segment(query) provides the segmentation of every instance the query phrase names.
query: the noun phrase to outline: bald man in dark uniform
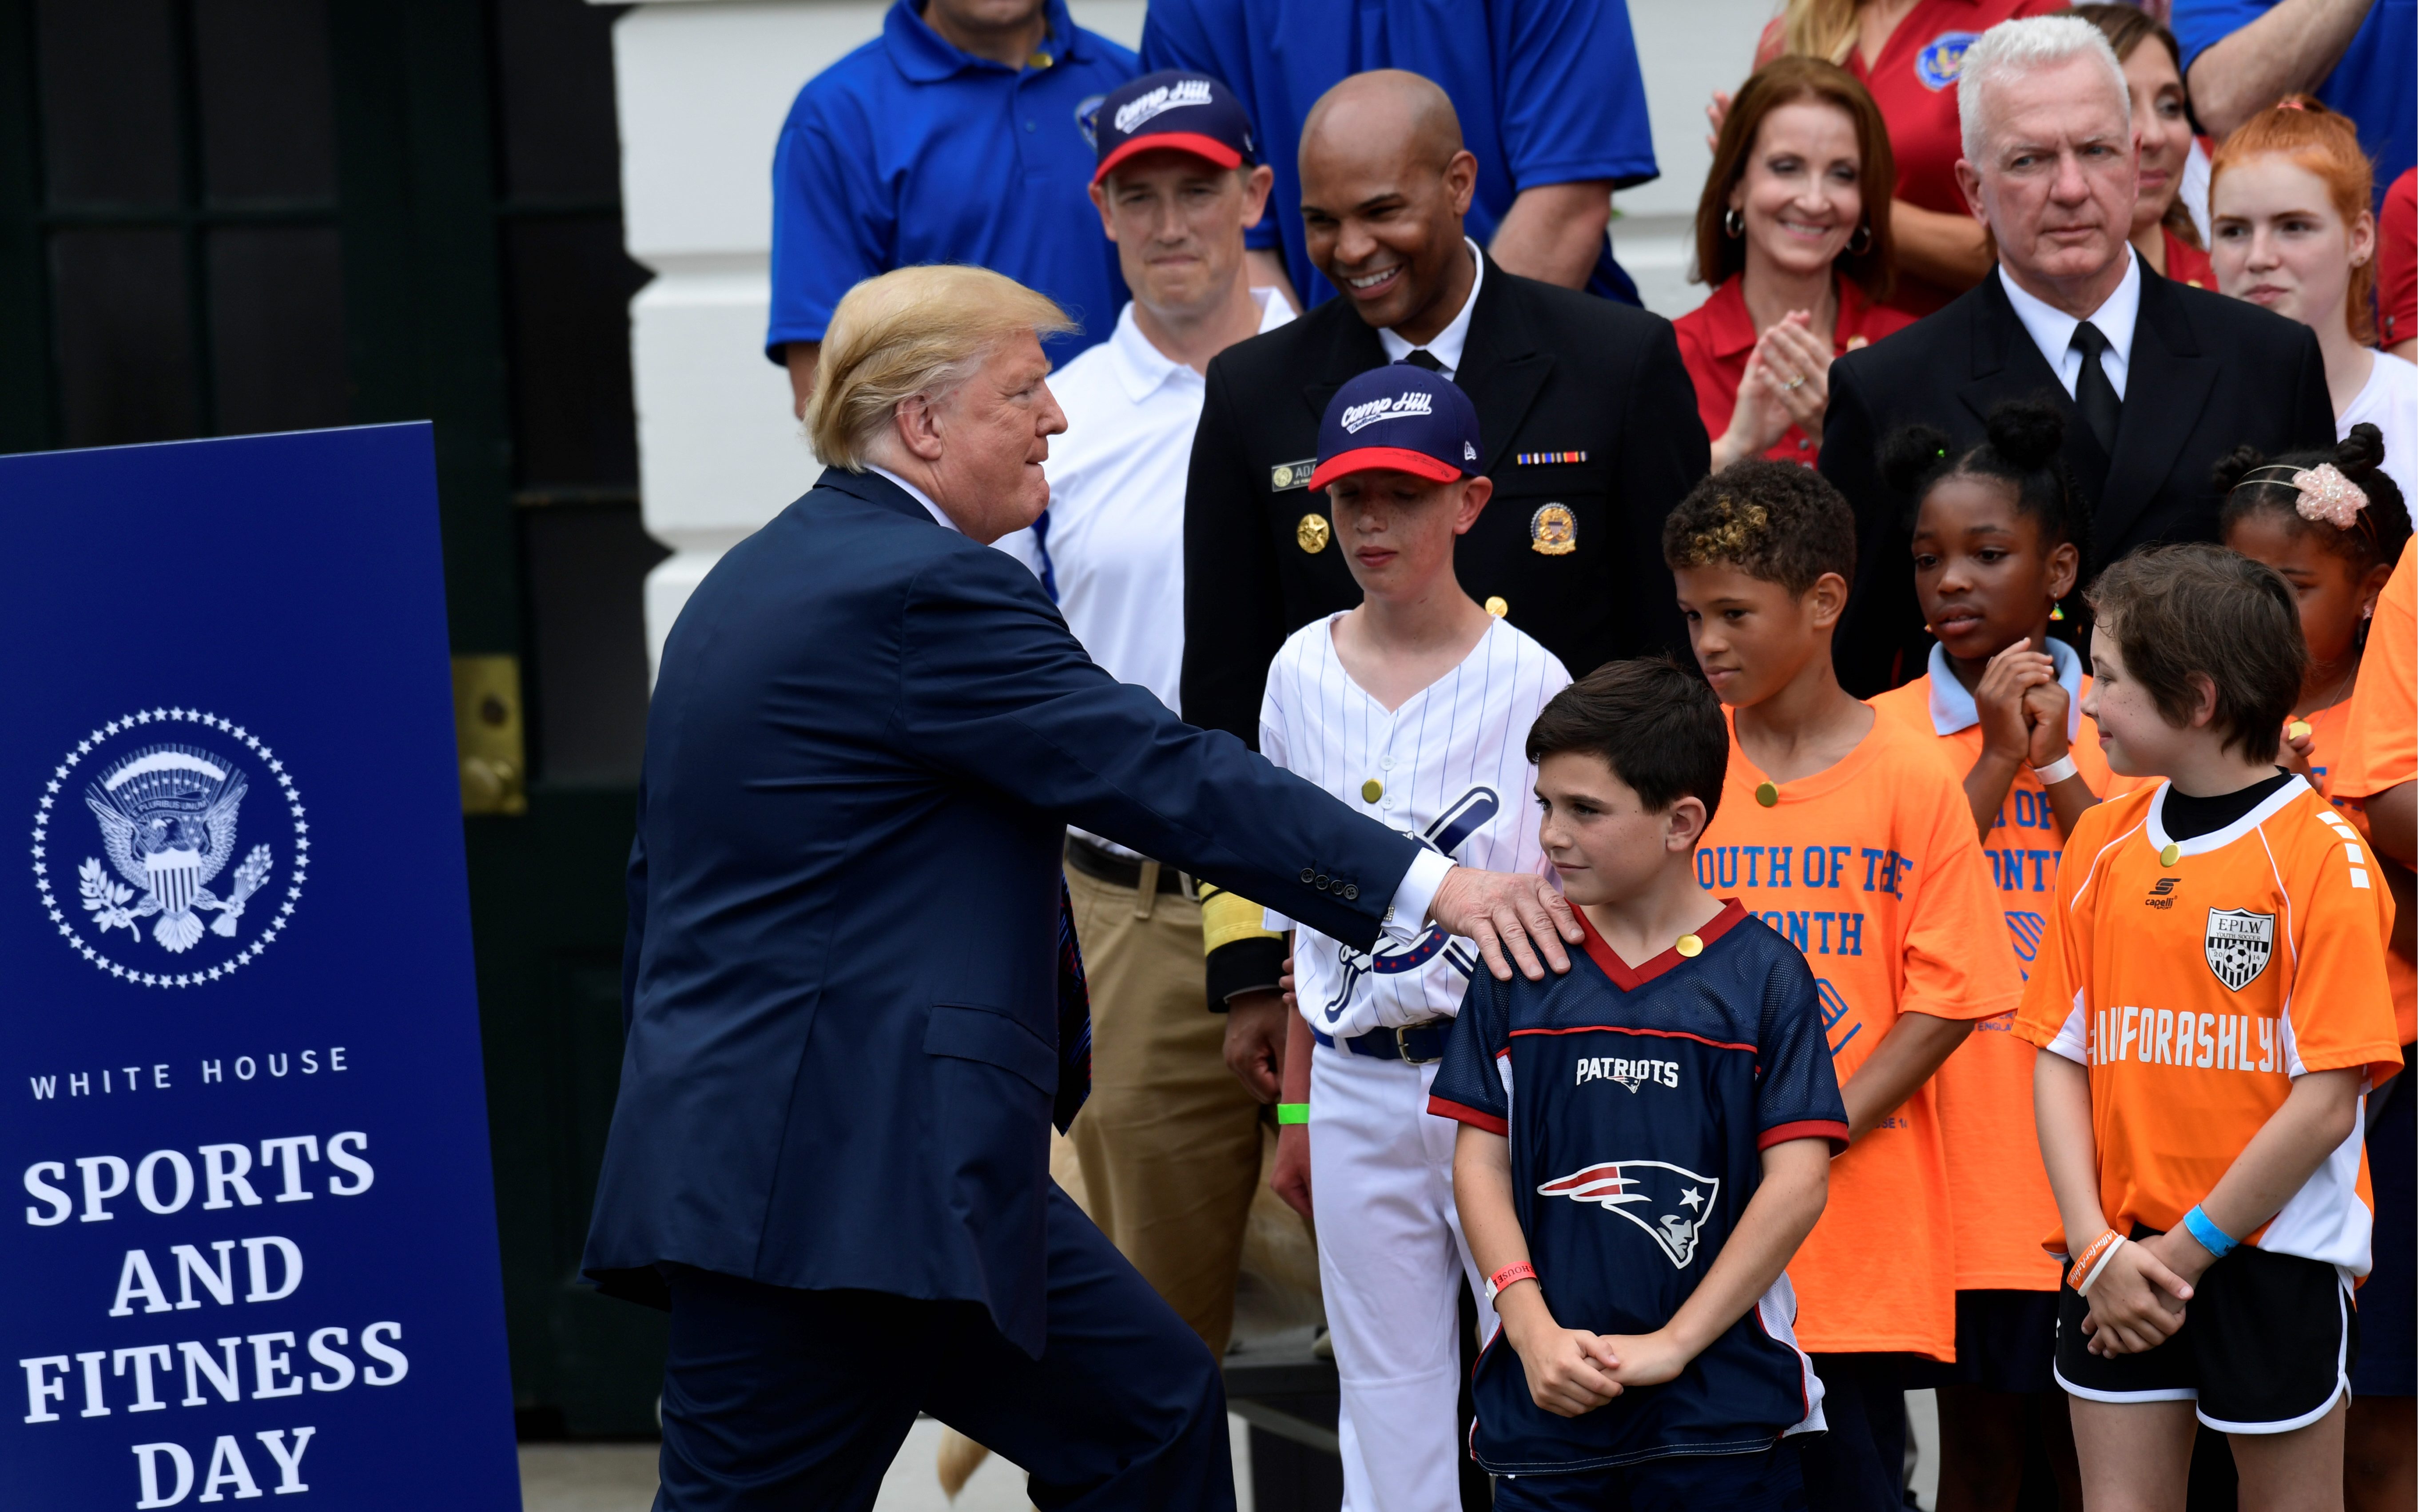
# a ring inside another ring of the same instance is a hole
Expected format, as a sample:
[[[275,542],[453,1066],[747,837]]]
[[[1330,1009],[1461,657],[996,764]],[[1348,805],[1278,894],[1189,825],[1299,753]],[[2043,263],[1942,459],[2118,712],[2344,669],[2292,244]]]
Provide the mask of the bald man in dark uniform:
[[[1341,294],[1292,324],[1230,347],[1210,364],[1186,489],[1183,710],[1186,721],[1255,741],[1267,666],[1287,634],[1310,620],[1353,607],[1360,597],[1334,539],[1326,497],[1307,489],[1326,400],[1354,374],[1404,359],[1440,372],[1467,393],[1477,410],[1483,452],[1472,468],[1494,480],[1493,498],[1456,550],[1460,582],[1474,597],[1540,642],[1578,676],[1611,659],[1687,645],[1659,543],[1662,518],[1708,466],[1708,445],[1670,324],[1659,315],[1503,271],[1462,233],[1478,170],[1444,91],[1417,74],[1384,69],[1346,78],[1312,108],[1300,141],[1303,217],[1310,259]],[[1285,1021],[1276,987],[1283,949],[1241,899],[1211,897],[1205,911],[1212,1006],[1230,1007],[1227,1061],[1271,1102]]]

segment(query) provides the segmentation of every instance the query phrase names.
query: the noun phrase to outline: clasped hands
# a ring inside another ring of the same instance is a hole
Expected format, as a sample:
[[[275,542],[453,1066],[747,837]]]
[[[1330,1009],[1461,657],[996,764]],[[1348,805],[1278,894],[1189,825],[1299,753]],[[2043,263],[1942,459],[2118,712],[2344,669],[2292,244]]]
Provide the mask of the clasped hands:
[[[1605,1405],[1629,1387],[1657,1384],[1675,1379],[1692,1356],[1666,1328],[1643,1336],[1604,1336],[1559,1325],[1536,1285],[1523,1283],[1506,1289],[1496,1301],[1507,1339],[1520,1359],[1535,1403],[1544,1411],[1572,1418]]]
[[[2035,768],[2050,765],[2068,755],[2068,693],[2057,680],[2051,657],[2023,639],[1992,656],[1973,694],[1986,750],[2001,760],[2023,763]]]
[[[2089,1353],[2104,1357],[2146,1352],[2163,1343],[2181,1326],[2197,1280],[2214,1259],[2181,1227],[2145,1240],[2120,1245],[2090,1290],[2088,1312],[2081,1325]]]

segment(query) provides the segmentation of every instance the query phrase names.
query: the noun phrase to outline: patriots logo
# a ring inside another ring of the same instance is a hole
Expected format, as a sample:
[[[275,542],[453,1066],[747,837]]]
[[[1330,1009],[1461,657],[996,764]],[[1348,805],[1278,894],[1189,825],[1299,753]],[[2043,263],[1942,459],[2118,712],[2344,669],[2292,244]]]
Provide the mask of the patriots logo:
[[[1649,1234],[1676,1269],[1687,1269],[1697,1250],[1701,1227],[1715,1206],[1721,1182],[1662,1161],[1620,1161],[1594,1165],[1538,1185],[1538,1194],[1599,1204],[1631,1222]]]

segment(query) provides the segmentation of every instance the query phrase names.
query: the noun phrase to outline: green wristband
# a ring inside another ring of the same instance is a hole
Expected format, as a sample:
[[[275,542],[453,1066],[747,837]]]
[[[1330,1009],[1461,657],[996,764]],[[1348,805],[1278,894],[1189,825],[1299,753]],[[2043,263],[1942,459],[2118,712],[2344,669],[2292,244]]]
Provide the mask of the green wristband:
[[[1306,1103],[1279,1103],[1276,1105],[1277,1123],[1280,1125],[1307,1124],[1309,1121],[1309,1106]]]

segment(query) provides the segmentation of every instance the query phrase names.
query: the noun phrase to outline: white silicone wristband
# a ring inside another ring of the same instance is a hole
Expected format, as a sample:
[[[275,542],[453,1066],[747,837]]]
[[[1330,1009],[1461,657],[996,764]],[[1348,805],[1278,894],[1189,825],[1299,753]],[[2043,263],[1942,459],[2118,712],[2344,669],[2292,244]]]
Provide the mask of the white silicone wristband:
[[[2078,767],[2070,754],[2045,766],[2037,766],[2032,769],[2034,775],[2044,787],[2052,786],[2078,774]]]
[[[2087,1298],[2090,1290],[2108,1266],[2117,1253],[2129,1240],[2120,1235],[2108,1246],[2076,1290],[2077,1295]]]

